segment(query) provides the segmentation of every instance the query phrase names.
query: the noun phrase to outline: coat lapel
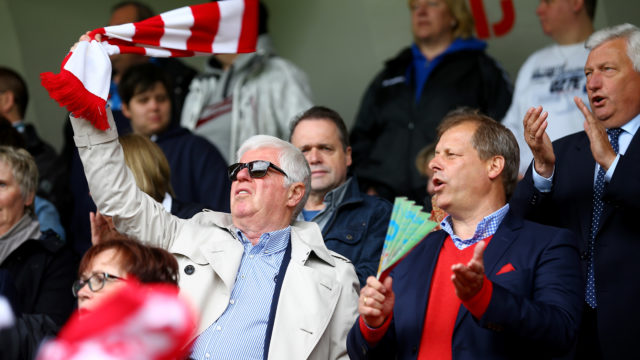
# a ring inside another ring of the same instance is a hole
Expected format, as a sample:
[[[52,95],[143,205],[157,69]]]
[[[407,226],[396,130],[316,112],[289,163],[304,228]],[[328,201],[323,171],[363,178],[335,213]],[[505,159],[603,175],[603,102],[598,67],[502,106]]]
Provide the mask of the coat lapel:
[[[509,211],[498,228],[496,232],[490,241],[484,252],[484,261],[485,273],[489,279],[500,270],[498,266],[505,253],[511,246],[518,236],[517,231],[523,224],[520,218],[515,217],[513,213]],[[471,316],[468,310],[461,304],[454,329],[454,334],[466,316]]]
[[[556,164],[557,168],[559,166],[566,168],[571,169],[570,178],[564,185],[575,188],[570,192],[581,194],[588,194],[589,199],[585,202],[591,206],[583,206],[577,207],[578,215],[580,226],[581,238],[585,240],[589,238],[591,224],[592,210],[592,202],[595,172],[595,161],[591,153],[589,140],[585,133],[582,133],[575,146],[564,161],[571,162],[571,164]]]
[[[323,266],[328,266],[323,260],[310,256],[313,252],[307,244],[293,240],[294,233],[292,232],[292,256],[284,278],[275,317],[268,358],[279,358],[286,355],[287,358],[300,359],[307,359],[324,333],[332,317],[341,294],[341,284],[327,274],[315,268],[312,263],[317,262],[324,262]]]
[[[598,233],[607,220],[613,213],[615,209],[616,205],[611,203],[612,202],[604,201],[604,206],[597,231]],[[625,154],[640,153],[640,131],[637,131],[633,137],[625,153]],[[606,200],[607,196],[607,183],[605,183],[605,188],[603,194],[603,196]]]

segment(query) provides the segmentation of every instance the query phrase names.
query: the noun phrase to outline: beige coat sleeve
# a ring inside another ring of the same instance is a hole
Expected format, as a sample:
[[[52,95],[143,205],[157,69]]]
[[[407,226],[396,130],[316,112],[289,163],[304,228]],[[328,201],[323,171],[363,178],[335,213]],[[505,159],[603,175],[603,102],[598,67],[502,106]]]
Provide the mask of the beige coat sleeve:
[[[118,135],[110,109],[107,110],[110,128],[104,132],[95,128],[86,120],[70,117],[74,132],[74,140],[78,149],[92,197],[99,211],[104,214],[113,217],[114,224],[119,231],[138,240],[168,249],[171,247],[183,221],[171,215],[161,205],[139,189],[130,170],[126,167],[122,149],[118,141]]]

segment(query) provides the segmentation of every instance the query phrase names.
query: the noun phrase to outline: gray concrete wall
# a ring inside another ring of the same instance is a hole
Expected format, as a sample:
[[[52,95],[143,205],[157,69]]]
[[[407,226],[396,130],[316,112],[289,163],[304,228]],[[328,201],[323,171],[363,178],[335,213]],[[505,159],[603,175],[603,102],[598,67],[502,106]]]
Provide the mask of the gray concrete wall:
[[[368,83],[381,68],[384,61],[412,42],[409,27],[409,15],[405,0],[264,0],[270,10],[270,30],[279,53],[299,65],[309,75],[316,102],[337,109],[348,123],[352,123],[362,95]],[[31,102],[27,111],[27,120],[35,124],[43,137],[59,149],[62,142],[62,130],[65,114],[39,84],[39,73],[47,71],[56,71],[69,48],[84,31],[103,26],[108,20],[109,10],[118,0],[93,1],[79,0],[49,1],[39,0],[0,0],[0,64],[14,68],[25,77],[30,88]],[[520,65],[531,52],[550,43],[540,29],[535,13],[538,1],[526,0],[512,0],[515,8],[515,21],[510,33],[500,37],[493,36],[488,39],[490,53],[499,61],[514,81]],[[640,9],[639,1],[600,0],[597,9],[596,28],[623,22],[636,22]],[[489,24],[501,21],[502,13],[499,0],[483,0]],[[203,1],[171,0],[148,1],[159,12],[182,6],[198,3]],[[194,58],[186,60],[200,71],[204,58]]]

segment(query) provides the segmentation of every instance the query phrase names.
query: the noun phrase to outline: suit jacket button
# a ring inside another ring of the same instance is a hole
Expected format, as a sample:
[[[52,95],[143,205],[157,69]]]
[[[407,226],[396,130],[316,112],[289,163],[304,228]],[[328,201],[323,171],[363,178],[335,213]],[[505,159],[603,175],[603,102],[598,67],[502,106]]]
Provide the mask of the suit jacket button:
[[[583,261],[588,259],[588,256],[586,251],[583,251],[580,255],[580,259],[583,260]]]
[[[416,354],[417,352],[417,347],[414,346],[412,349],[412,354]]]
[[[185,274],[190,275],[192,275],[194,273],[195,269],[193,265],[187,265],[184,269]]]

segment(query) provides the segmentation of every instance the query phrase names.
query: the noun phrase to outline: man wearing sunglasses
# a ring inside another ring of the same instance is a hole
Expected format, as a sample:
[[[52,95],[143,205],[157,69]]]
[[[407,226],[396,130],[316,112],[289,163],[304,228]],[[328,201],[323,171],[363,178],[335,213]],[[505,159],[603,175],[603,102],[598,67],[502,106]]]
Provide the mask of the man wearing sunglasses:
[[[328,250],[316,223],[293,222],[307,200],[310,184],[310,169],[303,154],[291,144],[271,136],[259,135],[246,140],[238,151],[237,162],[229,167],[228,174],[232,183],[230,198],[231,214],[206,211],[186,220],[173,217],[158,204],[138,189],[130,172],[126,169],[113,121],[109,112],[110,129],[104,132],[94,129],[87,120],[71,118],[76,141],[93,198],[101,213],[111,216],[118,231],[166,249],[176,256],[180,270],[179,285],[182,293],[192,301],[200,315],[200,322],[190,359],[236,359],[240,358],[289,359],[347,359],[345,337],[357,314],[358,280],[353,267],[347,259]]]
[[[314,106],[306,111],[293,122],[291,128],[290,142],[302,151],[311,169],[311,185],[310,196],[297,220],[315,221],[321,228],[325,243],[328,248],[350,259],[354,264],[361,286],[365,285],[367,277],[377,273],[380,256],[387,230],[392,208],[389,202],[381,198],[368,195],[360,192],[357,179],[348,176],[348,168],[351,164],[351,148],[349,144],[347,128],[341,116],[334,110],[320,106]]]

